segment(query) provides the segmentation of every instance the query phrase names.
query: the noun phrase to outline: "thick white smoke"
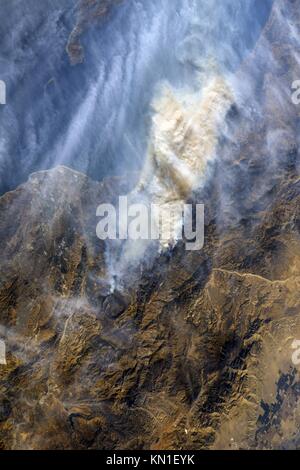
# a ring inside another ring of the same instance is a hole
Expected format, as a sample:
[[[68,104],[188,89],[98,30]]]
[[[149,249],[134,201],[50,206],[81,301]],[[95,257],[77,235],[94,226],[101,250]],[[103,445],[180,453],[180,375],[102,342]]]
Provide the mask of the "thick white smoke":
[[[176,227],[181,230],[181,219],[175,221],[174,217],[180,217],[176,208],[182,208],[187,199],[202,183],[209,163],[214,157],[219,135],[220,126],[224,125],[224,118],[233,101],[233,95],[228,83],[220,75],[208,79],[206,86],[200,91],[191,93],[180,91],[176,91],[167,85],[164,86],[160,95],[153,103],[154,112],[148,153],[145,165],[136,192],[146,193],[151,203],[157,205],[162,222],[162,232],[166,233],[169,227],[174,227],[174,237],[176,238]],[[162,240],[164,246],[173,240]],[[174,205],[174,211],[169,210]],[[172,216],[173,220],[168,220]]]

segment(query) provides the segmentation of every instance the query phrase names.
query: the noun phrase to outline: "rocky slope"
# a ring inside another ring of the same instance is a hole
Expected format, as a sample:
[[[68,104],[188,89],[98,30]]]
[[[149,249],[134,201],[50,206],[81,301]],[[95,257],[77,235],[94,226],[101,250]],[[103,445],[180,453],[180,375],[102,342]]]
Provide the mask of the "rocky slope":
[[[188,252],[180,242],[173,250],[159,254],[150,267],[141,267],[140,275],[127,291],[111,293],[104,281],[107,267],[105,246],[96,237],[96,206],[128,192],[127,178],[96,183],[65,167],[34,174],[29,181],[0,199],[1,278],[0,291],[0,334],[7,347],[7,365],[0,365],[0,447],[6,449],[87,449],[178,449],[299,448],[300,382],[299,370],[292,360],[292,342],[300,339],[300,191],[298,137],[299,108],[290,102],[290,83],[300,75],[293,37],[284,26],[284,21],[298,29],[298,1],[276,2],[270,21],[254,52],[239,71],[240,77],[252,77],[248,89],[258,88],[260,111],[243,112],[237,107],[227,117],[234,139],[220,143],[220,159],[207,185],[195,198],[206,205],[205,247],[200,252]],[[266,43],[272,44],[272,59],[267,63],[261,59]],[[266,144],[271,140],[272,155]]]

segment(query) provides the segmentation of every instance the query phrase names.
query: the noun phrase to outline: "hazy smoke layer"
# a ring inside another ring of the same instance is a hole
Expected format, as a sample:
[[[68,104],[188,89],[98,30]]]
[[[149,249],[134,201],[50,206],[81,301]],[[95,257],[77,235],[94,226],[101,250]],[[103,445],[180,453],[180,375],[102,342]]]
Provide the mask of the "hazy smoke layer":
[[[106,175],[142,168],[146,156],[150,118],[150,105],[158,85],[166,80],[175,88],[199,86],[198,73],[204,73],[208,62],[217,64],[221,74],[234,70],[254,44],[267,17],[272,0],[171,0],[126,0],[116,3],[98,22],[93,22],[91,29],[86,27],[80,39],[84,49],[85,59],[83,64],[72,66],[65,50],[77,19],[76,4],[73,0],[1,0],[0,49],[0,78],[7,83],[7,105],[0,108],[1,119],[0,138],[0,180],[2,192],[13,188],[35,170],[44,169],[63,163],[83,171],[99,179]]]
[[[152,203],[158,206],[158,211],[156,225],[160,224],[160,217],[162,224],[162,235],[167,233],[173,228],[173,239],[178,235],[181,229],[181,218],[180,213],[186,200],[194,190],[198,189],[205,174],[209,161],[213,159],[218,139],[218,132],[220,124],[224,124],[224,117],[233,101],[233,96],[229,86],[223,78],[218,76],[208,79],[208,84],[203,88],[202,93],[175,92],[172,88],[165,86],[160,96],[153,104],[154,112],[150,144],[146,161],[137,190],[146,193]],[[172,237],[170,240],[162,239],[163,247],[172,241]]]

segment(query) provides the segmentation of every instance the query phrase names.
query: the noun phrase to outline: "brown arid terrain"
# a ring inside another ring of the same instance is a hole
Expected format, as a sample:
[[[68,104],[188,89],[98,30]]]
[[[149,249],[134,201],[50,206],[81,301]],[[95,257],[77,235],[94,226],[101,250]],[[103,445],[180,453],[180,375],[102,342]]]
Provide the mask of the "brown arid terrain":
[[[124,0],[79,0],[77,8],[77,18],[76,23],[70,35],[67,47],[67,52],[72,65],[76,65],[83,62],[84,58],[84,49],[80,40],[83,33],[94,24],[98,24],[103,17],[107,16],[112,7],[122,2]]]
[[[0,336],[6,343],[6,365],[0,365],[0,449],[295,449],[300,447],[300,368],[292,360],[292,343],[300,338],[300,187],[298,142],[300,107],[291,102],[291,83],[300,76],[295,39],[287,26],[292,22],[299,35],[300,15],[299,1],[278,0],[255,49],[238,71],[238,78],[246,83],[245,100],[257,88],[259,112],[244,113],[234,106],[227,117],[234,138],[219,144],[219,158],[205,187],[193,197],[206,205],[205,244],[201,251],[186,251],[182,242],[156,256],[150,265],[140,265],[140,273],[124,291],[111,293],[104,281],[107,268],[104,243],[96,237],[96,208],[102,202],[112,202],[129,191],[128,178],[114,178],[98,183],[66,167],[34,173],[28,181],[0,199],[1,276],[0,281]],[[261,59],[267,43],[273,58],[267,63]],[[274,154],[271,159],[267,143],[271,141]]]

